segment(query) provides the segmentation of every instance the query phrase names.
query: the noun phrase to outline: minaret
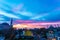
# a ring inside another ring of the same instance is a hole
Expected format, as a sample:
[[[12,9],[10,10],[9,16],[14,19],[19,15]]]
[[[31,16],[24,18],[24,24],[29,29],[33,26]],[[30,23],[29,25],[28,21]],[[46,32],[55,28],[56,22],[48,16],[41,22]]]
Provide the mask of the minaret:
[[[11,17],[10,24],[11,29],[13,26],[13,19]]]

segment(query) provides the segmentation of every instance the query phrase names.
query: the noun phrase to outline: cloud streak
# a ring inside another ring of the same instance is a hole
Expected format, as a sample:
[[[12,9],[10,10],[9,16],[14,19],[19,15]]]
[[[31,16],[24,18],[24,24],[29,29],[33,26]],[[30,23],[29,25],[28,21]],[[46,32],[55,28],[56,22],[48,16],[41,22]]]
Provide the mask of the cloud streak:
[[[49,14],[41,14],[43,15],[39,15],[29,18],[34,20],[39,19],[48,15]]]
[[[2,20],[6,20],[5,19],[0,17],[0,21]]]
[[[15,18],[19,19],[20,17],[17,16],[10,13],[6,13],[6,12],[0,10],[0,14],[11,18]]]

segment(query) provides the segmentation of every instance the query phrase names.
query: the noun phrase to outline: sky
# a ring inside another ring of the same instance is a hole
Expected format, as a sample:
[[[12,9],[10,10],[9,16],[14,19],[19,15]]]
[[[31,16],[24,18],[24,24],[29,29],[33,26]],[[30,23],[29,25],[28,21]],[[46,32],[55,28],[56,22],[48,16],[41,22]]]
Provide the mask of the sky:
[[[60,21],[60,0],[0,0],[0,21],[3,21],[10,20],[10,18],[13,18],[15,20],[34,20],[38,21],[38,20],[43,22],[44,21],[52,22],[55,21]]]

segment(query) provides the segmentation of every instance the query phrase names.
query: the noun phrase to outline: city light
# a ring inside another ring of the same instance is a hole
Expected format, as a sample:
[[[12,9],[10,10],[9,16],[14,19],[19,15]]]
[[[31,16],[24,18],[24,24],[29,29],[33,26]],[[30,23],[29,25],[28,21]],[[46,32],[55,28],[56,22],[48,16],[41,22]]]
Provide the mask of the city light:
[[[17,24],[13,25],[13,28],[19,28],[17,29],[26,28],[47,28],[51,25],[55,27],[59,26],[60,24],[60,22],[47,22],[49,23],[45,22],[43,23],[25,23]]]

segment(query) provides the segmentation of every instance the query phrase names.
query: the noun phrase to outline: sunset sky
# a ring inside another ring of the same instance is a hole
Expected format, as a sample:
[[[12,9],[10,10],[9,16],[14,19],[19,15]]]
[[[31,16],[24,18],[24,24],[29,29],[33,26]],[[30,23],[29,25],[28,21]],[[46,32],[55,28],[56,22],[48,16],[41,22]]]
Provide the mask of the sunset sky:
[[[31,20],[42,21],[42,22],[44,21],[47,22],[45,21],[50,22],[54,22],[52,21],[56,22],[54,21],[60,21],[60,16],[59,18],[60,14],[60,0],[0,0],[0,21],[3,21],[10,20],[10,18],[13,18],[15,20],[19,19],[20,20]]]

